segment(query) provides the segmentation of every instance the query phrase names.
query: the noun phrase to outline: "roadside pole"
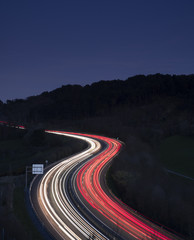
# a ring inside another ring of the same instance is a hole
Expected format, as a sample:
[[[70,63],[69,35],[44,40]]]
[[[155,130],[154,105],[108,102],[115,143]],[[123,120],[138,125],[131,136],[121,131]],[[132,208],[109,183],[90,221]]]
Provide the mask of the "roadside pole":
[[[28,185],[28,173],[37,174],[43,174],[44,170],[44,164],[32,164],[32,166],[26,166],[26,170],[25,181],[25,191],[27,191]]]
[[[25,191],[27,191],[28,183],[28,172],[31,172],[32,171],[32,167],[28,166],[26,166],[25,180]]]

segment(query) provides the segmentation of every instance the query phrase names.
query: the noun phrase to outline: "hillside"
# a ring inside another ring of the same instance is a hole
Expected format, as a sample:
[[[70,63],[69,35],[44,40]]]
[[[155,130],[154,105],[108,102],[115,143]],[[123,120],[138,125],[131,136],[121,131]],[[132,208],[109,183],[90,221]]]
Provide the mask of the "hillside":
[[[129,78],[124,81],[120,80],[106,81],[102,81],[88,85],[83,87],[78,85],[67,85],[50,92],[43,92],[41,95],[28,97],[27,99],[21,99],[9,100],[4,105],[1,101],[0,108],[0,118],[2,117],[12,121],[17,121],[26,123],[33,122],[47,122],[53,120],[72,120],[83,119],[91,117],[107,116],[111,113],[118,109],[138,107],[153,103],[158,100],[163,100],[167,99],[176,103],[177,110],[183,110],[192,111],[192,107],[194,102],[194,75],[184,76],[186,75],[176,76],[156,74],[157,75],[147,75],[149,76],[140,75]]]
[[[192,220],[194,209],[192,201],[193,197],[194,189],[193,183],[184,181],[169,174],[164,170],[167,165],[163,165],[158,158],[158,149],[161,143],[171,136],[179,136],[184,139],[194,137],[194,75],[166,75],[156,74],[146,76],[140,75],[129,78],[125,81],[121,80],[103,81],[84,86],[74,85],[68,85],[49,92],[45,92],[37,96],[32,96],[25,99],[15,99],[4,104],[0,102],[0,119],[22,124],[28,127],[39,126],[42,128],[63,129],[72,131],[96,133],[113,137],[117,137],[126,143],[122,153],[114,161],[108,175],[108,181],[113,191],[125,202],[143,214],[168,227],[184,235],[185,238],[192,239],[194,235],[194,228]]]

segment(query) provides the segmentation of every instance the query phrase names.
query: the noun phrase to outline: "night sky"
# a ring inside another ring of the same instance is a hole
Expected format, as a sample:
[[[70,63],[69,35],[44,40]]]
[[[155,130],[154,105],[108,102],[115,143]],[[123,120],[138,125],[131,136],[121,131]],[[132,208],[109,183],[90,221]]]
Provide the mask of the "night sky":
[[[125,79],[133,75],[161,73],[166,74],[194,74],[194,0],[188,0],[73,0],[30,0],[1,0],[0,5],[0,98],[3,102],[9,99],[23,98],[39,94],[44,91],[49,91],[67,84],[79,84],[84,85],[101,80]]]

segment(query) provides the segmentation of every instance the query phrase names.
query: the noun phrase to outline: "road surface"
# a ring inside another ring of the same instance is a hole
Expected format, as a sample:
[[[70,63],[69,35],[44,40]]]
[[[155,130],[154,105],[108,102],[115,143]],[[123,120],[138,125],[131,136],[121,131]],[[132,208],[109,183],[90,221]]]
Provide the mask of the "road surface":
[[[106,171],[110,162],[119,152],[121,148],[121,143],[117,140],[95,135],[79,134],[55,131],[46,131],[49,133],[58,134],[82,139],[88,143],[88,148],[84,151],[61,161],[54,165],[49,167],[43,176],[37,175],[31,185],[30,190],[30,197],[33,208],[40,220],[55,239],[122,239],[161,239],[165,240],[174,239],[182,239],[142,217],[115,197],[107,188],[105,178]]]

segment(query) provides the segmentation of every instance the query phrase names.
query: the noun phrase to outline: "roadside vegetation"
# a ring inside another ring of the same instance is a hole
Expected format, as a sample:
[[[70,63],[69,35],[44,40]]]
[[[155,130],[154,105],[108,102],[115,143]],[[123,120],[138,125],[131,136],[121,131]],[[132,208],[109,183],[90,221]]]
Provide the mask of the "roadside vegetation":
[[[193,223],[194,209],[193,205],[194,193],[194,185],[193,181],[174,175],[169,174],[157,158],[154,152],[145,144],[134,138],[132,140],[127,142],[124,151],[115,158],[113,163],[109,170],[109,179],[111,179],[111,184],[109,184],[110,180],[107,182],[112,190],[121,200],[147,218],[175,233],[182,235],[184,239],[193,239],[194,233]]]
[[[45,163],[46,159],[49,164],[56,161],[81,151],[88,146],[85,143],[76,139],[45,133],[43,129],[39,129],[21,130],[4,126],[0,126],[0,235],[5,239],[10,240],[14,239],[23,240],[29,239],[30,240],[42,240],[43,238],[34,225],[26,207],[25,194],[24,188],[25,184],[25,167],[30,166],[34,163]],[[28,180],[32,179],[33,175],[28,172]]]
[[[14,175],[25,174],[25,166],[30,166],[34,163],[40,163],[45,164],[46,159],[49,164],[60,159],[66,157],[87,147],[86,144],[81,141],[70,138],[63,136],[45,133],[43,129],[36,129],[22,130],[0,126],[0,176]]]
[[[40,233],[37,230],[30,217],[28,212],[26,208],[26,204],[24,194],[24,188],[22,187],[18,187],[14,189],[13,202],[13,211],[15,216],[23,228],[23,233],[21,237],[21,229],[16,228],[15,229],[13,225],[13,231],[15,231],[17,235],[17,238],[24,239],[34,240],[34,239],[38,240],[42,240],[44,239]]]
[[[194,137],[192,136],[184,136],[176,135],[167,138],[162,141],[159,147],[158,154],[159,154],[159,158],[161,162],[167,168],[171,170],[194,179]]]

